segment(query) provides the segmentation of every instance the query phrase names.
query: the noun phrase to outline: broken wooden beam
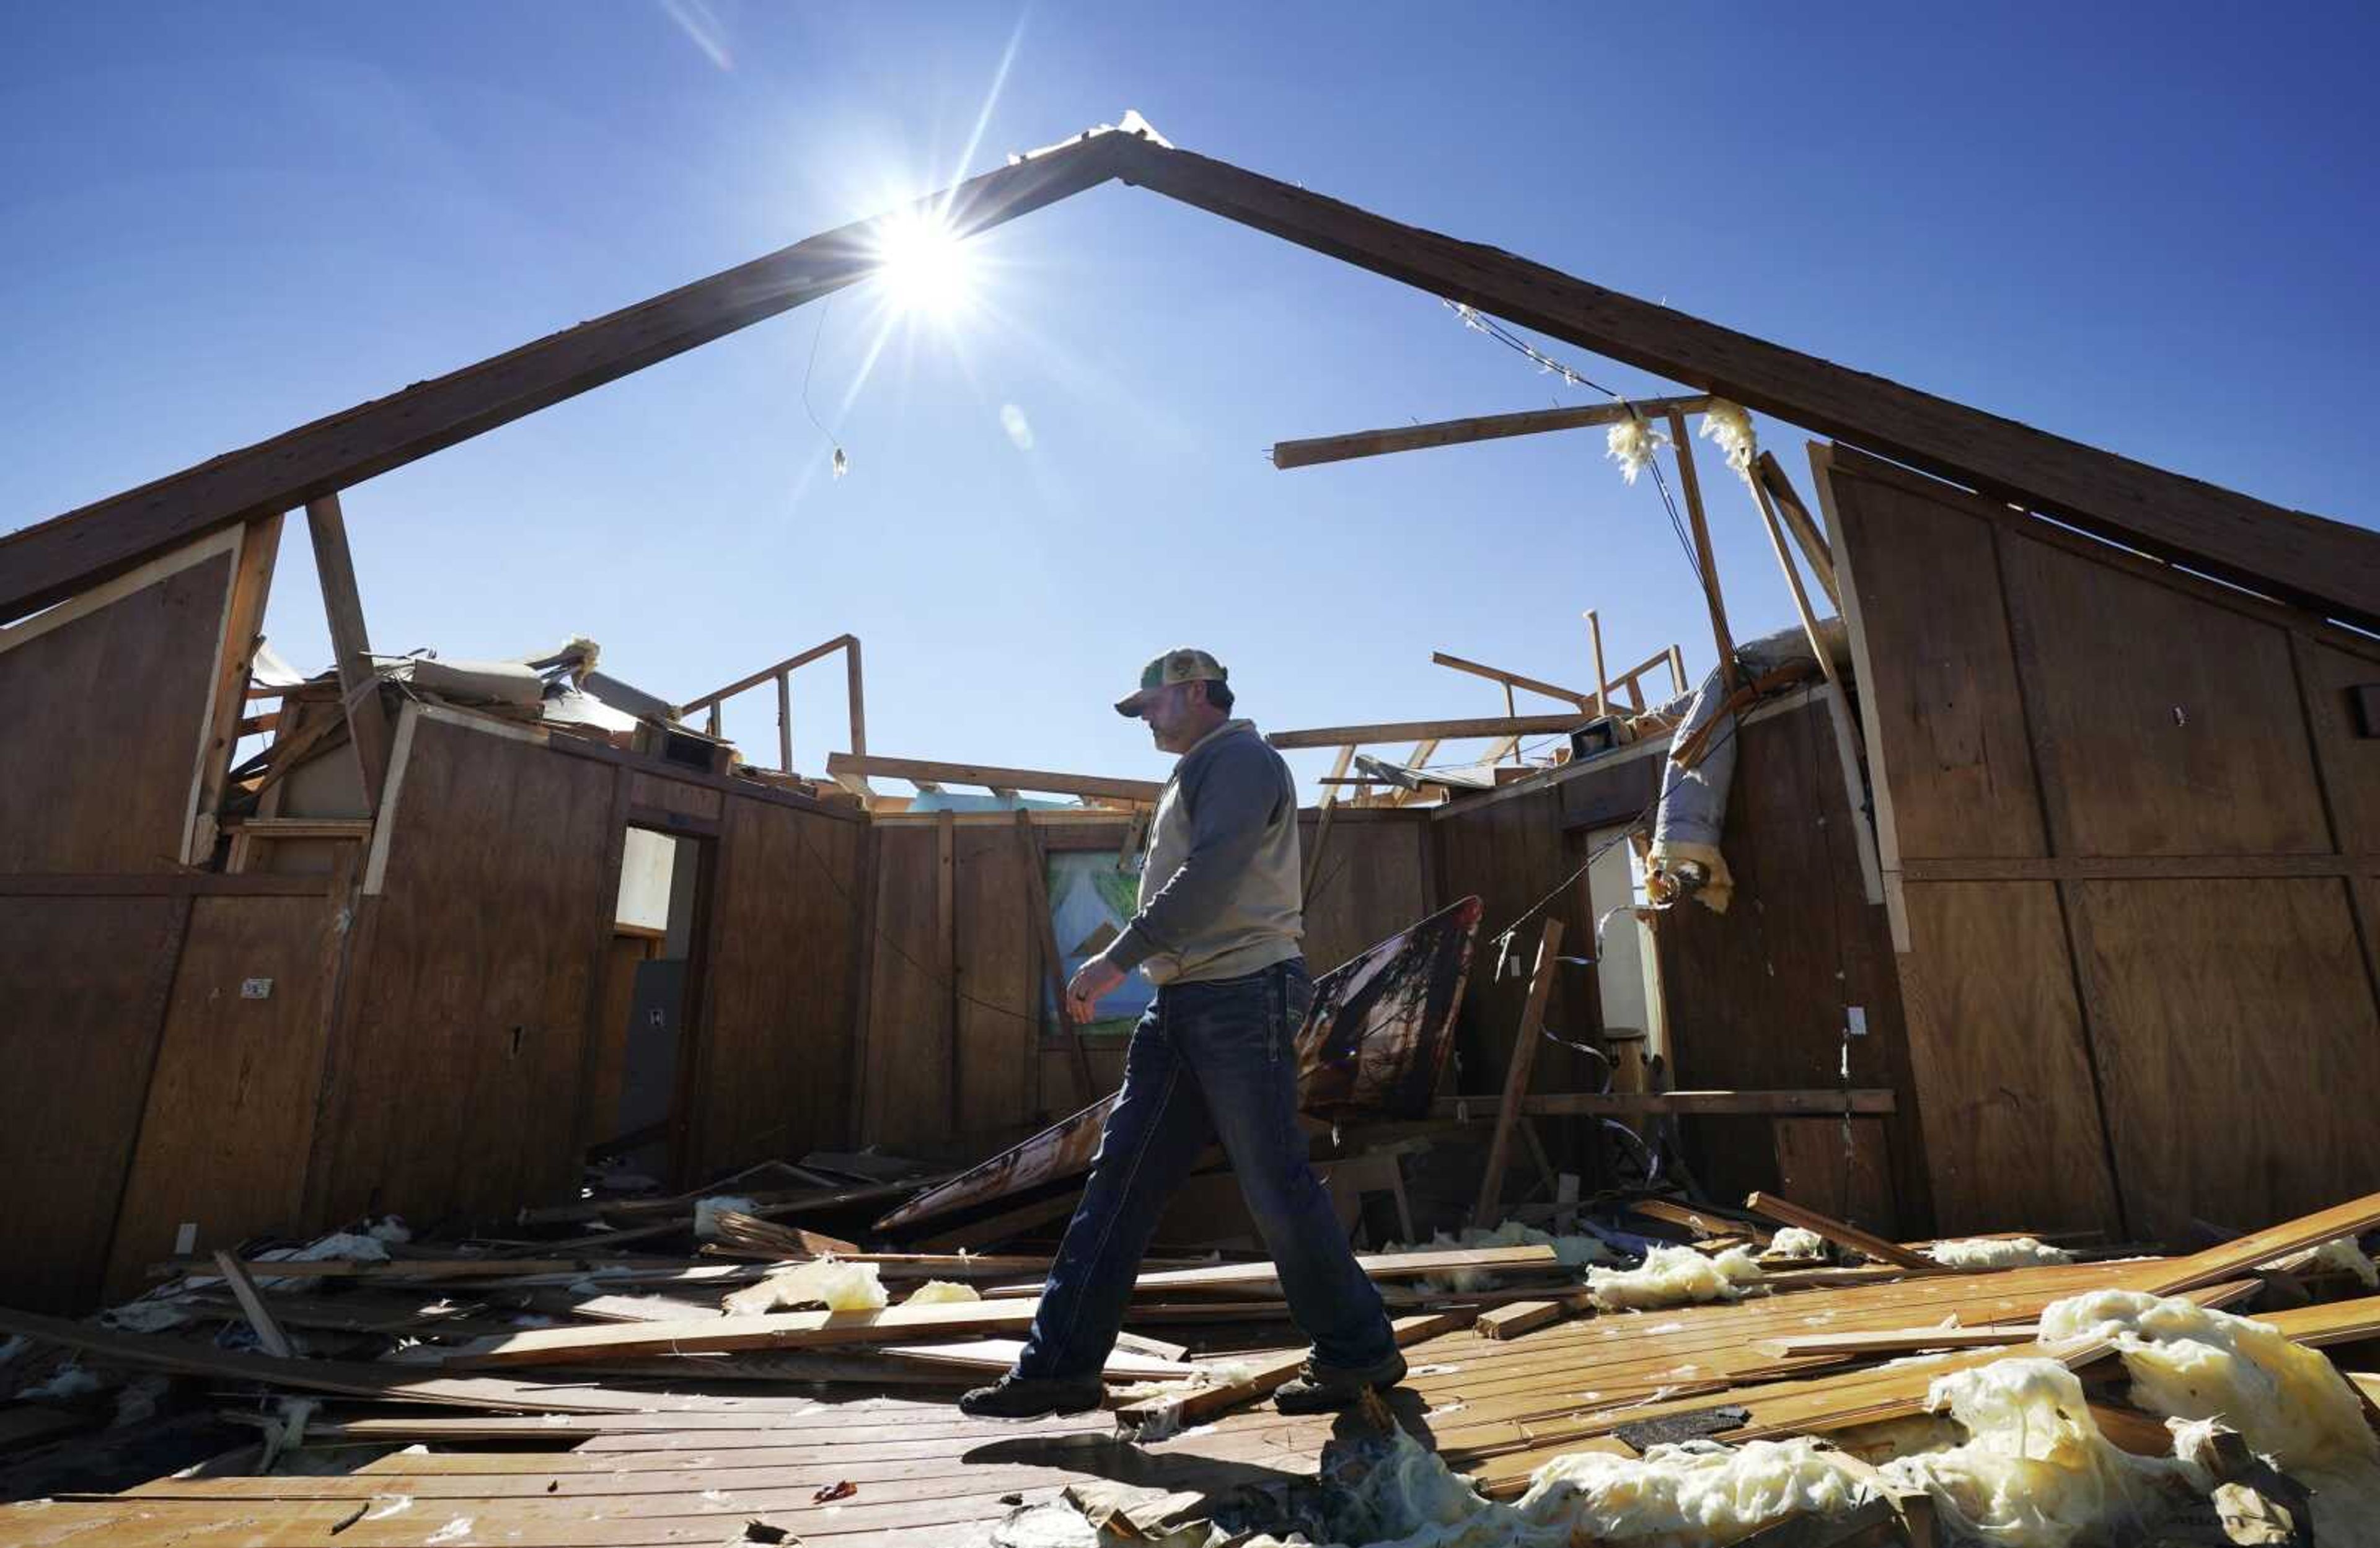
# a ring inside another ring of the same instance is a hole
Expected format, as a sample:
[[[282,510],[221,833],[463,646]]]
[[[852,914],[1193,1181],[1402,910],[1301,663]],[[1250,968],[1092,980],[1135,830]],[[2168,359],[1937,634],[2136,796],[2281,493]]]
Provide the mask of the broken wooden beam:
[[[1499,1208],[1514,1126],[1524,1120],[1522,1111],[1537,1049],[1548,997],[1558,970],[1564,924],[1560,918],[1549,916],[1544,921],[1526,995],[1509,1058],[1504,1087],[1471,1217],[1474,1228],[1492,1228],[1495,1211]]]
[[[1520,1111],[1529,1117],[1745,1116],[1810,1114],[1891,1114],[1897,1100],[1891,1088],[1815,1088],[1768,1091],[1694,1090],[1658,1093],[1547,1093],[1524,1097]],[[1493,1095],[1439,1097],[1432,1107],[1433,1118],[1466,1121],[1496,1118],[1502,1098]]]
[[[1565,734],[1589,719],[1584,711],[1552,715],[1473,718],[1293,730],[1269,733],[1266,740],[1277,749],[1334,747],[1385,743],[1532,735]]]
[[[2380,546],[2370,532],[2146,465],[1604,287],[1497,248],[1418,228],[1227,163],[1166,146],[1115,137],[1118,177],[1261,231],[1786,421],[2255,590],[2369,627],[2380,623]]]
[[[1702,413],[1710,401],[1705,394],[1474,417],[1401,427],[1277,442],[1269,451],[1273,466],[1281,470],[1389,454],[1612,424],[1643,413],[1649,416],[1670,412]]]
[[[1842,1221],[1767,1193],[1755,1191],[1747,1196],[1744,1208],[1780,1223],[1799,1227],[1874,1260],[1922,1275],[1936,1275],[1957,1272],[1937,1262]]]
[[[1116,1409],[1117,1423],[1129,1430],[1144,1429],[1153,1423],[1184,1426],[1203,1423],[1235,1408],[1270,1394],[1300,1373],[1309,1352],[1303,1349],[1280,1353],[1260,1362],[1254,1371],[1237,1380],[1170,1399],[1150,1399]],[[1400,1348],[1462,1327],[1469,1313],[1455,1312],[1415,1315],[1394,1319],[1390,1328]]]
[[[1523,688],[1547,696],[1570,701],[1583,711],[1591,710],[1596,703],[1595,695],[1582,693],[1554,683],[1437,651],[1430,657],[1433,663],[1513,687]]]
[[[1474,1325],[1474,1331],[1483,1337],[1493,1340],[1511,1339],[1560,1320],[1570,1309],[1563,1300],[1533,1300],[1511,1302],[1481,1312]]]
[[[1163,792],[1162,782],[1076,774],[835,752],[829,755],[826,769],[832,778],[880,776],[926,782],[935,781],[1108,798],[1153,804]]]

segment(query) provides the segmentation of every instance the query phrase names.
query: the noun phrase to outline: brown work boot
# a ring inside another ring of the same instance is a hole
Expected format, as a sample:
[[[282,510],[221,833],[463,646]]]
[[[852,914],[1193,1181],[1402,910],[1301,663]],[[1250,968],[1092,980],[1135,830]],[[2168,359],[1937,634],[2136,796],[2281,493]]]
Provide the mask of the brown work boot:
[[[1354,1405],[1366,1390],[1392,1387],[1403,1379],[1409,1367],[1401,1350],[1392,1349],[1386,1358],[1369,1366],[1354,1370],[1320,1365],[1309,1358],[1297,1376],[1275,1391],[1274,1401],[1278,1410],[1288,1415],[1338,1410]]]

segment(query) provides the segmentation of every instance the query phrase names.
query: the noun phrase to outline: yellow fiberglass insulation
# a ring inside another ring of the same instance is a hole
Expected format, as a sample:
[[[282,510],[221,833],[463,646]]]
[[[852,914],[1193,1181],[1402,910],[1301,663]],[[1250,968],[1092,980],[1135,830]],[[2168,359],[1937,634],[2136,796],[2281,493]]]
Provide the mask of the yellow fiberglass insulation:
[[[2029,1236],[2010,1239],[1986,1238],[1937,1241],[1923,1249],[1924,1255],[1948,1266],[1964,1269],[1980,1269],[2071,1264],[2074,1260],[2071,1252],[2046,1245]]]
[[[724,1304],[729,1314],[758,1314],[782,1309],[824,1306],[829,1311],[868,1311],[883,1309],[889,1302],[876,1264],[821,1258],[777,1274],[725,1298]]]
[[[1767,1249],[1768,1255],[1782,1257],[1821,1259],[1828,1257],[1828,1246],[1825,1239],[1815,1232],[1799,1227],[1783,1226],[1775,1233]]]
[[[1587,1281],[1591,1299],[1600,1311],[1648,1310],[1710,1301],[1732,1301],[1761,1286],[1766,1275],[1742,1248],[1730,1248],[1712,1256],[1683,1246],[1654,1246],[1647,1250],[1643,1264],[1629,1270],[1589,1269]]]
[[[929,1279],[910,1293],[902,1304],[914,1305],[972,1302],[981,1299],[978,1291],[967,1283]]]
[[[2325,1354],[2293,1342],[2267,1324],[2200,1306],[2185,1298],[2161,1298],[2136,1292],[2106,1289],[2071,1298],[2046,1308],[2039,1325],[2043,1341],[2097,1336],[2112,1340],[2131,1380],[2131,1401],[2149,1411],[2178,1420],[2222,1419],[2255,1451],[2314,1491],[2314,1526],[2320,1542],[2380,1544],[2380,1444],[2365,1421],[2361,1398]]]
[[[1641,1458],[1590,1451],[1561,1457],[1536,1471],[1525,1494],[1511,1505],[1486,1500],[1436,1455],[1402,1432],[1392,1436],[1389,1451],[1354,1487],[1357,1504],[1371,1528],[1362,1538],[1376,1548],[1562,1548],[1593,1543],[1628,1544],[1633,1548],[1721,1548],[1790,1515],[1840,1515],[1864,1501],[1866,1488],[1843,1458],[1807,1436],[1730,1447],[1706,1442],[1655,1445]],[[1281,1548],[1276,1540],[1259,1535],[1243,1548]]]
[[[1946,1410],[1968,1435],[1962,1445],[1888,1461],[1881,1470],[1895,1483],[1926,1490],[1939,1512],[1966,1535],[2015,1548],[2065,1548],[2107,1528],[2156,1515],[2164,1491],[2193,1492],[2208,1481],[2195,1469],[2176,1459],[2135,1457],[2107,1442],[2090,1412],[2079,1378],[2056,1360],[2018,1358],[1955,1372],[1937,1379],[1928,1391],[1928,1408]]]

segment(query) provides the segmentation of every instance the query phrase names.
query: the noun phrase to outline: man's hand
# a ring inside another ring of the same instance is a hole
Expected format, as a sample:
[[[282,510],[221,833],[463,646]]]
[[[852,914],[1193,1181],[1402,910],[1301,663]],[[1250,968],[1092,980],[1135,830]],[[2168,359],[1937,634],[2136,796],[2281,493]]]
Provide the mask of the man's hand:
[[[1101,956],[1094,956],[1074,974],[1067,987],[1065,1010],[1070,1019],[1078,1023],[1087,1023],[1092,1020],[1096,1002],[1123,983],[1127,975]]]

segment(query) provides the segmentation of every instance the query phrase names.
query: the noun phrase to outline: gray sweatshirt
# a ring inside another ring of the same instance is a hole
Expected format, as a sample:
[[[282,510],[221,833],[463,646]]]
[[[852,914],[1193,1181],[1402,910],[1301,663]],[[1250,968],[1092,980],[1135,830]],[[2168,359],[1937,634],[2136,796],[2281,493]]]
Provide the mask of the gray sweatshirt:
[[[1104,955],[1125,972],[1140,966],[1157,985],[1240,977],[1300,954],[1302,932],[1302,873],[1294,782],[1284,761],[1246,720],[1229,720],[1182,755],[1159,800],[1134,920]]]

